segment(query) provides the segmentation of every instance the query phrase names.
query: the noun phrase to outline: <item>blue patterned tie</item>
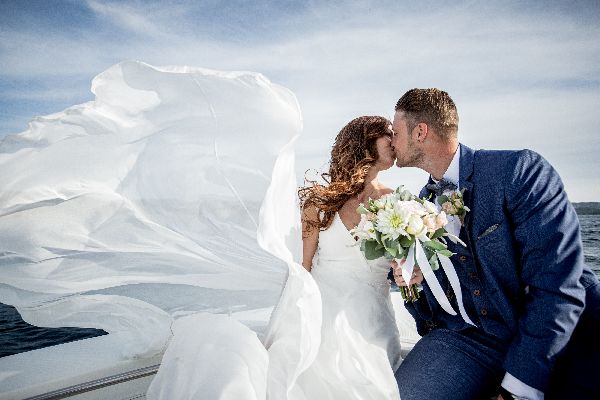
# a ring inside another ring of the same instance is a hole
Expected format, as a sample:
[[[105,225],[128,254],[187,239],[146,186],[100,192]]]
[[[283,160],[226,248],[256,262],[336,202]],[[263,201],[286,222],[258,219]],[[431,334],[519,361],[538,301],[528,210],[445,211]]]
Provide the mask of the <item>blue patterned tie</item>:
[[[457,186],[453,183],[444,179],[442,179],[436,183],[428,183],[426,186],[427,189],[436,196],[438,196],[442,195],[444,191],[452,191],[457,189]]]

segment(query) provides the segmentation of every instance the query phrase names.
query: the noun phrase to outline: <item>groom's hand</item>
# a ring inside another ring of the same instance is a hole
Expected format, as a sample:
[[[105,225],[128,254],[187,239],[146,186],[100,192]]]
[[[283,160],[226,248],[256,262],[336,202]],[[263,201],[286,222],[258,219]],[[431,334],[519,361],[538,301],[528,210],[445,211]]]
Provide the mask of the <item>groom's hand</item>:
[[[393,274],[395,282],[399,286],[407,286],[415,284],[421,284],[423,280],[423,276],[421,271],[418,265],[415,265],[413,269],[413,275],[408,285],[402,277],[401,268],[402,264],[403,265],[406,260],[402,259],[399,264],[394,260],[390,263],[393,270]]]

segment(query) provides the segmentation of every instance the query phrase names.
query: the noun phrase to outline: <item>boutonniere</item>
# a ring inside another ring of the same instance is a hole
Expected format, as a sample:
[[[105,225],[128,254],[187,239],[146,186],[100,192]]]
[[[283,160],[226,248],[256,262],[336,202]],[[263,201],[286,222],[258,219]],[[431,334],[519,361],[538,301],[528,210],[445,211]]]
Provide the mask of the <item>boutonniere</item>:
[[[464,219],[466,215],[470,210],[464,203],[463,192],[464,194],[464,189],[458,191],[458,190],[451,193],[445,194],[438,196],[437,200],[440,205],[442,210],[448,215],[456,216],[459,218],[461,225],[464,224]]]

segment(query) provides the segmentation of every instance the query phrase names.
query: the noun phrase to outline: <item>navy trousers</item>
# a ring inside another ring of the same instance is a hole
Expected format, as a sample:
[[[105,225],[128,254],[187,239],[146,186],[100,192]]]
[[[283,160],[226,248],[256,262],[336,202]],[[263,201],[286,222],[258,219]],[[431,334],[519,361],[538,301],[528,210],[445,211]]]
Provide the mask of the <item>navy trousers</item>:
[[[446,329],[435,329],[419,340],[395,373],[402,400],[488,400],[496,394],[505,372],[502,367],[502,362],[506,353],[506,345],[490,336],[475,330],[461,333]],[[558,358],[550,378],[550,384],[545,393],[545,400],[565,399],[592,400],[600,399],[600,380],[597,375],[600,370],[600,284],[588,289],[586,299],[586,308],[565,350]]]
[[[446,329],[435,329],[419,340],[413,349],[407,356],[395,374],[399,387],[401,400],[488,400],[497,393],[497,389],[504,375],[504,371],[501,367],[505,352],[505,345],[482,335],[474,331],[467,335]]]

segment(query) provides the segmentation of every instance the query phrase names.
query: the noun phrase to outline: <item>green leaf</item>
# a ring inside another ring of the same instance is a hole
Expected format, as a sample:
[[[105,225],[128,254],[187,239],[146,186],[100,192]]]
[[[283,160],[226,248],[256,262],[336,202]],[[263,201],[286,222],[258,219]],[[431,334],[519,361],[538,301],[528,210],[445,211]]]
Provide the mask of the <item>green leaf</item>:
[[[436,271],[438,268],[439,270],[439,265],[437,257],[434,253],[429,259],[429,262],[431,267],[433,271]]]
[[[428,260],[429,259],[435,254],[435,253],[436,252],[426,247],[423,247],[424,252]]]
[[[424,242],[423,245],[425,247],[431,249],[435,251],[444,250],[447,248],[446,245],[445,245],[439,241],[435,240],[431,240],[431,241]]]
[[[449,197],[445,195],[441,195],[437,197],[437,200],[440,205],[444,204],[445,202],[449,201]]]
[[[378,243],[382,243],[383,242],[382,237],[382,235],[380,231],[376,230],[375,229],[375,233],[376,239]]]
[[[443,250],[437,251],[438,254],[444,256],[448,257],[448,258],[455,254],[456,253],[450,252],[452,251],[445,249],[447,250]]]
[[[364,250],[365,258],[368,260],[374,260],[384,256],[385,252],[385,249],[380,244],[375,241],[371,240],[370,240],[363,242],[365,243]]]
[[[407,248],[411,246],[414,242],[411,238],[404,236],[402,236],[399,238],[399,242],[402,247]]]
[[[441,229],[436,230],[433,234],[430,239],[433,240],[437,239],[443,236],[444,232],[445,232],[444,228],[439,228]]]
[[[364,206],[363,204],[360,204],[356,211],[360,214],[368,214],[369,212]]]
[[[390,238],[387,238],[382,241],[382,242],[386,248],[397,247],[398,245],[398,241]]]
[[[398,252],[396,258],[400,259],[405,258],[407,257],[408,253],[408,248],[398,247]]]
[[[395,258],[397,257],[398,251],[397,247],[386,247],[385,250],[391,255]]]

